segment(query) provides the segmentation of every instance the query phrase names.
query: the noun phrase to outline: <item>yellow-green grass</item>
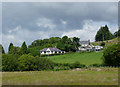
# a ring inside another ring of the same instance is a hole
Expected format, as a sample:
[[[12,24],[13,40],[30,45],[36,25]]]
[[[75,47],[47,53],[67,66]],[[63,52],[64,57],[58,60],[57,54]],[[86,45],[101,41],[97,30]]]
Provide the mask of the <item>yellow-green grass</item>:
[[[118,37],[110,40],[103,41],[105,42],[105,46],[109,46],[113,44],[117,44],[118,42],[119,37],[118,39]],[[102,41],[97,41],[99,42],[91,42],[91,44],[96,45],[100,45]]]
[[[19,72],[3,72],[2,75],[3,75],[2,80],[3,85],[118,85],[118,69],[116,68],[96,68],[92,69],[88,69],[76,70],[58,71],[35,71]]]
[[[95,64],[102,64],[102,61],[103,51],[99,52],[95,52],[87,53],[81,53],[77,52],[69,54],[62,55],[50,56],[48,57],[53,61],[59,63],[73,63],[77,61],[81,63],[82,64],[88,65]]]

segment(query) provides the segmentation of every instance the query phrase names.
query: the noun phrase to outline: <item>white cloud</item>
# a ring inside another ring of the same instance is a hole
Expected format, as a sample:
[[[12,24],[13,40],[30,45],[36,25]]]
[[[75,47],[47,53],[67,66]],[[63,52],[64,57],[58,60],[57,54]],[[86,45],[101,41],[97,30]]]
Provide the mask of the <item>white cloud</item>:
[[[61,20],[61,23],[65,25],[67,24],[67,21]]]
[[[18,26],[14,29],[11,29],[7,31],[10,33],[12,33],[18,31],[21,27],[22,26]]]
[[[108,28],[110,24],[107,22],[102,22],[104,21],[100,22],[90,20],[86,20],[85,19],[84,24],[82,29],[76,29],[72,31],[68,32],[64,32],[62,35],[62,36],[67,35],[69,37],[80,37],[80,40],[89,40],[93,42],[94,40],[95,42],[95,36],[97,32],[100,28],[100,26],[102,26],[106,24],[108,25]],[[116,28],[117,27],[115,26],[112,28]],[[113,33],[113,29],[111,29],[112,31]],[[118,29],[116,29],[116,30],[117,30]]]
[[[36,25],[37,23],[37,26],[45,28],[54,29],[56,26],[53,22],[52,20],[45,18],[40,18],[38,19]]]

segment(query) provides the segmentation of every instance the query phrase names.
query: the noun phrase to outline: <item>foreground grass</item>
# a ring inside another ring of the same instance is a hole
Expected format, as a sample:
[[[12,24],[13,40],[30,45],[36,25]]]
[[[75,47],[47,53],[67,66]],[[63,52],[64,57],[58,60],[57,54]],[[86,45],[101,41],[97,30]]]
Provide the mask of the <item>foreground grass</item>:
[[[81,54],[78,52],[73,53],[69,54],[62,55],[50,56],[50,59],[55,62],[60,63],[73,63],[77,61],[81,63],[82,64],[88,65],[95,64],[101,64],[102,63],[102,59],[101,58],[103,54],[102,50],[101,52],[97,52],[85,53],[81,53]]]
[[[116,68],[93,68],[89,69],[83,69],[75,70],[59,71],[36,71],[20,72],[3,72],[3,73],[2,76],[3,74],[2,80],[3,85],[117,85],[118,83],[118,69]]]

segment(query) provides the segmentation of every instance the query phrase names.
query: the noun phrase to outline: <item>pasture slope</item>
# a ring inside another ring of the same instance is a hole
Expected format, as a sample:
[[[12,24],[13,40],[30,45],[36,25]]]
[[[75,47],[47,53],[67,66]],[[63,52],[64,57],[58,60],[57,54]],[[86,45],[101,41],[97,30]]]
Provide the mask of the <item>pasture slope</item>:
[[[73,63],[77,61],[81,63],[82,64],[88,65],[95,64],[102,64],[102,61],[103,51],[99,52],[93,52],[87,53],[89,52],[83,53],[78,52],[61,55],[51,56],[48,57],[53,61],[59,63]]]

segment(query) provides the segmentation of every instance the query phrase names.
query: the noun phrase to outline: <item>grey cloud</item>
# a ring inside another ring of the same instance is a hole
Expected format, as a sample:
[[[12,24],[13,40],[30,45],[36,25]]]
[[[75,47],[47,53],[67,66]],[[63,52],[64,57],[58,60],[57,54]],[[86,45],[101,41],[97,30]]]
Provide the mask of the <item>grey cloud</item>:
[[[101,2],[102,3],[95,2],[97,3],[90,2],[86,3],[82,2],[78,3],[79,2],[70,3],[72,2],[66,3],[53,3],[51,2],[47,3],[43,2],[35,3],[24,3],[20,2],[22,3],[3,3],[3,28],[7,29],[16,27],[16,25],[20,25],[26,28],[33,30],[37,30],[38,28],[39,27],[35,26],[35,22],[38,18],[45,17],[51,19],[57,25],[58,25],[57,29],[62,29],[60,22],[60,19],[64,19],[65,20],[68,22],[65,30],[72,29],[76,27],[77,28],[81,28],[82,24],[82,21],[86,19],[91,19],[95,21],[107,21],[112,22],[110,23],[116,22],[117,18],[117,3],[111,3]],[[3,30],[4,33],[7,30]]]

